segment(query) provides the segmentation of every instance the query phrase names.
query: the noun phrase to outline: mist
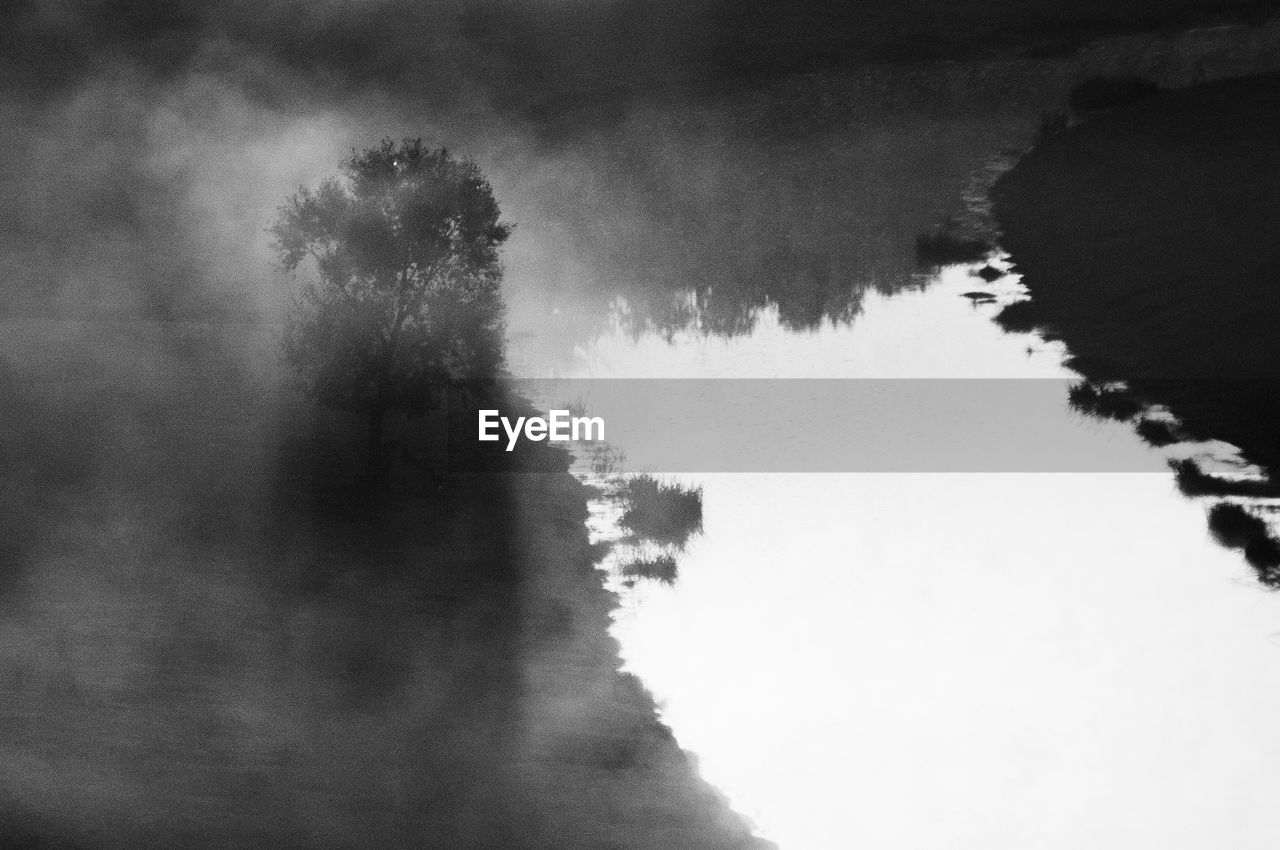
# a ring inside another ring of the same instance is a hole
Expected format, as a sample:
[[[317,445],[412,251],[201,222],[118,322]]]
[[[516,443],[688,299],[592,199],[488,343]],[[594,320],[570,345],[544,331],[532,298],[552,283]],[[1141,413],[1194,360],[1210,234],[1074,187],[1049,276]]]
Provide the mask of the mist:
[[[0,720],[0,837],[47,846],[761,846],[679,751],[636,679],[618,672],[606,592],[595,583],[582,494],[570,486],[547,503],[537,478],[475,480],[410,507],[375,503],[350,486],[359,466],[349,418],[313,410],[280,360],[280,334],[296,283],[279,267],[267,230],[287,196],[334,173],[342,157],[385,138],[419,137],[477,161],[516,231],[504,253],[512,372],[569,370],[583,344],[617,322],[636,334],[742,336],[769,312],[794,333],[856,322],[864,296],[922,285],[912,239],[956,211],[992,151],[1026,136],[1025,114],[1065,92],[1075,70],[1043,61],[1102,29],[1143,27],[1164,2],[1083,3],[1045,24],[1048,3],[878,4],[552,0],[535,2],[77,3],[33,1],[3,12],[0,168],[0,677],[13,695]]]

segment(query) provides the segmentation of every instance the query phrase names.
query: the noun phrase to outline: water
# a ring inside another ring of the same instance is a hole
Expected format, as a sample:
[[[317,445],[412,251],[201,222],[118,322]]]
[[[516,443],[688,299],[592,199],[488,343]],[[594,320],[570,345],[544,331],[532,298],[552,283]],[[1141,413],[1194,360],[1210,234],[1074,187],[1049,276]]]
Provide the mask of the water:
[[[1268,809],[1280,783],[1270,765],[1280,741],[1267,719],[1280,709],[1280,607],[1254,583],[1239,558],[1210,542],[1201,506],[1179,497],[1169,474],[897,474],[733,474],[676,476],[704,488],[705,533],[680,560],[680,578],[674,588],[643,582],[623,593],[615,628],[627,664],[654,692],[681,745],[697,755],[703,774],[782,848],[1104,846],[1269,847],[1277,835]],[[947,326],[956,344],[938,356],[934,375],[1059,375],[1059,350],[1025,337],[1004,335],[956,293],[972,283],[958,268],[925,292],[873,299],[855,329],[791,342],[862,355],[833,369],[874,372],[876,349],[855,346],[856,335],[909,341]],[[613,374],[634,375],[681,362],[701,375],[758,371],[773,340],[768,333],[727,344],[693,340],[664,347],[661,361],[650,341],[599,340]],[[1134,454],[1155,454],[1122,426],[1085,420],[1062,406],[1059,415],[1100,442],[1126,441]],[[884,345],[884,372],[903,374],[901,346]],[[918,377],[930,371],[923,355],[910,371]],[[813,370],[813,357],[788,361]]]
[[[1280,831],[1271,812],[1279,785],[1280,605],[1258,586],[1241,560],[1209,539],[1202,504],[1180,497],[1160,452],[1141,443],[1127,425],[1083,418],[1058,397],[1037,414],[1085,444],[1154,472],[1010,473],[687,474],[669,477],[704,487],[704,532],[681,557],[675,586],[610,579],[623,598],[614,623],[627,666],[653,691],[680,744],[696,756],[703,774],[784,850],[882,848],[1274,847]],[[788,143],[791,156],[755,173],[761,203],[733,181],[772,157],[726,130],[680,160],[668,138],[632,181],[566,168],[575,187],[604,208],[616,189],[614,218],[596,232],[563,211],[535,210],[512,264],[516,366],[525,374],[574,377],[1070,379],[1061,347],[1029,335],[1005,335],[990,320],[998,304],[972,305],[962,292],[989,288],[1005,303],[1022,295],[1015,275],[988,286],[962,266],[924,277],[911,270],[911,234],[929,228],[952,200],[974,190],[1036,114],[1026,107],[937,120],[898,115],[846,144],[825,130]],[[723,261],[746,266],[747,283],[725,284],[715,269]],[[597,534],[611,534],[609,504],[594,505]],[[670,186],[698,177],[684,207]],[[553,277],[552,295],[519,282]],[[1230,459],[1228,446],[1182,448]],[[655,179],[656,210],[639,184]]]

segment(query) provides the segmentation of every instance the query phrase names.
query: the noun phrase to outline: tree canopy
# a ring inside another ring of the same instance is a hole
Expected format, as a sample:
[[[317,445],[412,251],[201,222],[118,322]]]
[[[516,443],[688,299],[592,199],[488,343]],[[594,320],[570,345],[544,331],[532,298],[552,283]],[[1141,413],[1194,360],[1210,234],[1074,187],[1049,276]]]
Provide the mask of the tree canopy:
[[[319,279],[300,288],[285,336],[285,355],[314,399],[329,407],[366,414],[370,419],[370,464],[378,462],[383,420],[388,413],[422,414],[435,403],[435,388],[443,382],[494,377],[502,367],[504,330],[499,249],[513,229],[503,221],[490,184],[475,163],[454,157],[445,149],[426,149],[419,138],[396,143],[387,138],[375,147],[356,152],[341,163],[341,177],[326,178],[315,190],[303,188],[283,205],[271,230],[279,256],[289,272],[312,260]]]

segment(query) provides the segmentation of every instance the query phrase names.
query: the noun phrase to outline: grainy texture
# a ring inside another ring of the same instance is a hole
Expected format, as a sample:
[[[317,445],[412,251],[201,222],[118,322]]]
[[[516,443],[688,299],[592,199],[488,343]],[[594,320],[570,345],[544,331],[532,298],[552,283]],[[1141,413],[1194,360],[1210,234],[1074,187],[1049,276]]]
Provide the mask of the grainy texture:
[[[1033,297],[1029,306],[1019,308],[1018,323],[1035,325],[1064,340],[1075,357],[1073,364],[1096,379],[1126,379],[1146,399],[1169,404],[1195,434],[1220,438],[1239,445],[1251,459],[1275,469],[1280,462],[1280,333],[1280,240],[1280,76],[1268,75],[1178,90],[1092,119],[1043,142],[997,183],[992,193],[1005,244]]]

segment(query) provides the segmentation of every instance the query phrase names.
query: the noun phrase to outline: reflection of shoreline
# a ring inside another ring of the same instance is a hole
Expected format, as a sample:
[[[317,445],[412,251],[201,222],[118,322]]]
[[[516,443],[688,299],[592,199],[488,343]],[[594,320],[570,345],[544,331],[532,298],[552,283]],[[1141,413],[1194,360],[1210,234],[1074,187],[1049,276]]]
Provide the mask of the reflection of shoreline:
[[[155,342],[92,324],[66,328],[13,322],[7,337],[11,380],[0,381],[0,400],[11,415],[0,429],[0,454],[13,464],[0,500],[6,606],[0,660],[7,695],[0,713],[1,847],[214,846],[648,847],[757,848],[744,824],[697,775],[656,715],[653,699],[634,678],[619,674],[618,644],[607,633],[615,600],[593,567],[601,552],[587,540],[587,492],[567,471],[564,457],[543,448],[546,473],[463,475],[408,484],[416,469],[401,468],[384,500],[354,485],[362,465],[360,421],[322,411],[271,385],[253,386],[183,328],[150,328]],[[89,369],[103,363],[152,365],[151,369]],[[163,356],[180,342],[186,357]]]
[[[625,455],[619,450],[598,444],[574,446],[575,461],[570,472],[581,484],[586,494],[589,516],[586,524],[592,545],[605,553],[596,563],[598,575],[612,600],[610,612],[610,640],[617,648],[621,675],[634,679],[644,690],[643,699],[653,700],[647,688],[651,686],[633,665],[635,647],[627,643],[625,623],[653,600],[651,593],[661,594],[673,592],[679,565],[685,554],[684,544],[672,545],[635,533],[626,520],[627,500],[619,495],[626,481],[658,480],[685,494],[697,494],[697,534],[701,534],[702,488],[665,477],[657,479],[647,473],[628,473],[623,470]],[[765,826],[744,815],[743,800],[727,796],[727,792],[705,777],[698,765],[699,751],[691,746],[686,752],[691,754],[696,780],[714,789],[716,807],[727,807],[734,818],[744,818],[752,827],[752,847],[763,849],[773,846],[770,833]],[[657,708],[657,717],[670,731],[672,743],[683,750],[682,729],[666,717],[666,702],[663,698]],[[665,560],[670,562],[670,571],[655,566]],[[726,833],[736,833],[735,823]]]
[[[633,847],[685,847],[765,850],[773,845],[752,837],[746,823],[729,808],[721,795],[698,777],[688,755],[680,750],[670,730],[660,720],[652,697],[636,677],[621,670],[620,646],[609,630],[619,597],[605,586],[606,575],[596,568],[602,546],[588,542],[588,503],[592,490],[568,473],[511,475],[520,508],[517,535],[525,549],[521,554],[530,566],[525,583],[523,620],[533,629],[525,648],[527,753],[537,809],[550,813],[549,824],[564,846],[607,846],[611,834]],[[553,623],[556,640],[548,639],[545,625]]]
[[[1273,202],[1280,187],[1280,160],[1274,155],[1280,117],[1273,106],[1280,95],[1280,76],[1268,75],[1197,86],[1120,108],[1044,140],[995,186],[993,194],[1005,244],[1033,297],[1000,317],[1007,327],[1036,328],[1065,343],[1073,355],[1069,364],[1096,384],[1122,380],[1142,403],[1163,405],[1180,425],[1180,439],[1218,439],[1239,447],[1245,459],[1273,473],[1280,467],[1280,303],[1273,292],[1280,268],[1275,239],[1280,213]],[[1265,580],[1280,567],[1280,559],[1249,557]]]

